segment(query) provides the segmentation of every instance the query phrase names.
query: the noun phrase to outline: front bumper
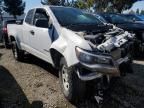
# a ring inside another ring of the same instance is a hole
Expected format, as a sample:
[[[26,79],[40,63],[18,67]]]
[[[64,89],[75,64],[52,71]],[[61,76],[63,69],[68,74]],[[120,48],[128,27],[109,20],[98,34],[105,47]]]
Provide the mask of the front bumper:
[[[78,67],[77,68],[76,72],[79,78],[80,79],[84,81],[88,81],[103,77],[104,75],[108,75],[117,77],[121,75],[119,68],[119,65],[123,63],[128,63],[126,62],[130,61],[129,57],[124,57],[126,58],[121,58],[116,61],[114,61],[114,66],[101,64],[89,65],[84,63],[80,63]],[[87,71],[85,75],[85,72],[83,70]]]

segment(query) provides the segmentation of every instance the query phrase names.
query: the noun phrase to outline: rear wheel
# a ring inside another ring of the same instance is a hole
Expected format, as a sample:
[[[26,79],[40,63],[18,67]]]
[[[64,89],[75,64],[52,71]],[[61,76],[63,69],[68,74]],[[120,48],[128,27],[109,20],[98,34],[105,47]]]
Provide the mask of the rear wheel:
[[[20,50],[17,45],[15,41],[13,41],[12,44],[12,50],[14,58],[19,61],[23,61],[24,57],[24,51]]]
[[[75,103],[80,100],[84,98],[86,88],[85,83],[86,82],[81,81],[78,77],[75,71],[74,67],[68,67],[66,62],[64,58],[62,58],[60,64],[60,73],[59,71],[60,84],[62,91],[64,95],[70,102]]]
[[[10,48],[10,45],[8,43],[7,38],[6,40],[3,36],[3,41],[2,39],[3,44],[6,49]]]

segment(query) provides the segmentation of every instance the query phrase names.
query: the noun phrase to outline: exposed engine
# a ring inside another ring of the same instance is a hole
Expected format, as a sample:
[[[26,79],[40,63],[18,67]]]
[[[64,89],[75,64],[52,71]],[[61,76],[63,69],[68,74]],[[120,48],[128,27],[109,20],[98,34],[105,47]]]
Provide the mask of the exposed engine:
[[[92,34],[88,33],[84,33],[83,35],[84,37],[88,42],[91,46],[93,48],[98,50],[102,52],[109,53],[111,53],[114,58],[117,59],[123,57],[121,56],[126,56],[132,48],[133,42],[132,40],[134,39],[135,35],[116,27],[113,27],[113,29],[111,29],[107,32],[103,33],[95,33],[97,34],[90,33]]]

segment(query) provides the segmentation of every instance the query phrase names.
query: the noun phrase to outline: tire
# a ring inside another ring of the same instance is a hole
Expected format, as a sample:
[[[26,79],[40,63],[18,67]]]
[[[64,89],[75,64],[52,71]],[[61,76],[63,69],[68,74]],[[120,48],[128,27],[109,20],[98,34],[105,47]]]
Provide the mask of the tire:
[[[60,62],[60,69],[59,74],[60,84],[62,91],[64,95],[70,102],[75,103],[76,103],[81,100],[84,99],[85,96],[86,86],[85,82],[81,81],[78,77],[75,71],[74,67],[68,67],[66,62],[64,58],[62,58]]]
[[[3,40],[2,41],[5,48],[8,49],[10,48],[10,46],[7,40],[3,37]]]
[[[19,49],[16,43],[16,41],[13,41],[12,44],[12,50],[14,58],[18,61],[23,61],[24,59],[24,51],[23,51]]]

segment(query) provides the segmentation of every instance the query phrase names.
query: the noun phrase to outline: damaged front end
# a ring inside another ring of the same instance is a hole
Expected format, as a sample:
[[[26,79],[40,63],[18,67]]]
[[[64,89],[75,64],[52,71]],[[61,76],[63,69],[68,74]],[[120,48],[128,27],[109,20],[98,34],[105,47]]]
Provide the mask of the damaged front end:
[[[126,72],[131,71],[131,61],[132,63],[131,57],[133,50],[134,45],[135,35],[127,32],[128,31],[123,31],[123,30],[116,27],[114,27],[105,32],[94,32],[96,31],[90,32],[80,32],[76,34],[79,34],[81,36],[85,37],[84,38],[89,44],[93,50],[91,51],[89,51],[76,47],[76,54],[80,62],[78,65],[76,72],[77,70],[77,73],[78,77],[82,80],[87,81],[103,77],[104,75],[113,76],[118,76],[125,75]]]

